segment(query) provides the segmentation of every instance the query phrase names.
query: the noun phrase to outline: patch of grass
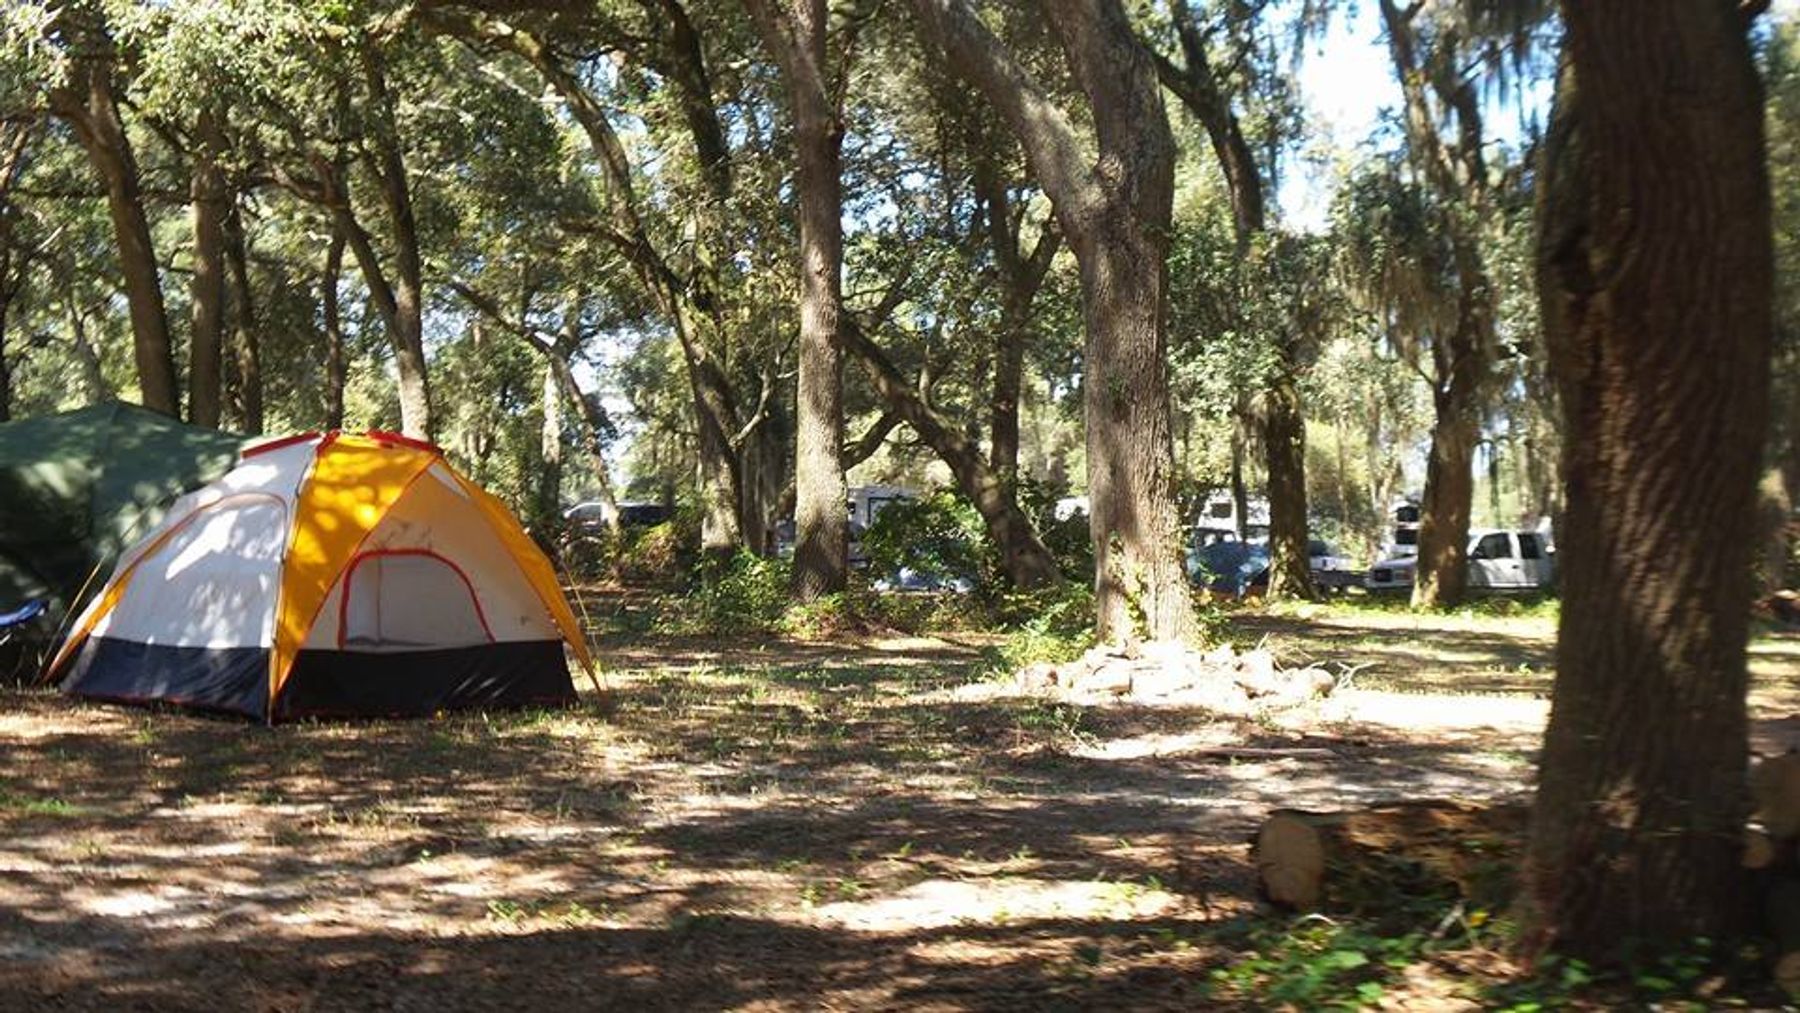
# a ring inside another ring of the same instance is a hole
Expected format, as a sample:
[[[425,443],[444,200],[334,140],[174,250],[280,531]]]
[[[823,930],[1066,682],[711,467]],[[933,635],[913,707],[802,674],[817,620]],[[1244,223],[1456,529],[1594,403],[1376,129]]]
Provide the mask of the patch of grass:
[[[1689,1011],[1783,1007],[1784,997],[1768,983],[1763,956],[1755,946],[1724,948],[1700,937],[1675,950],[1638,954],[1619,969],[1604,970],[1554,954],[1539,959],[1524,977],[1505,955],[1517,945],[1518,929],[1510,920],[1456,905],[1447,910],[1422,901],[1408,901],[1378,918],[1309,915],[1288,921],[1239,924],[1202,936],[1241,947],[1238,958],[1213,971],[1205,987],[1207,997],[1265,1007],[1344,1010],[1375,1008],[1394,991],[1417,987],[1412,971],[1426,967],[1425,981],[1435,981],[1446,993],[1489,1010],[1530,1013],[1572,1008],[1679,1010]],[[1185,941],[1173,933],[1163,945]]]
[[[1413,609],[1409,595],[1389,592],[1337,596],[1323,602],[1271,602],[1264,609],[1270,615],[1305,619],[1328,618],[1354,618],[1358,616],[1408,614],[1453,616],[1467,619],[1488,618],[1556,620],[1560,614],[1560,600],[1554,593],[1534,592],[1515,594],[1473,591],[1461,605],[1437,609]]]
[[[1378,1003],[1399,971],[1421,959],[1427,939],[1418,932],[1394,937],[1377,935],[1355,926],[1323,920],[1303,919],[1293,924],[1252,933],[1250,950],[1233,963],[1213,971],[1206,991],[1212,997],[1304,1009],[1358,1009]]]
[[[55,797],[37,797],[0,791],[0,812],[9,812],[28,815],[67,816],[76,814],[77,810],[75,806],[63,799]]]
[[[1088,713],[1086,708],[1074,704],[1034,698],[1012,712],[1017,731],[1022,738],[1044,740],[1053,745],[1075,744],[1090,741],[1095,737],[1088,726]]]
[[[604,904],[598,912],[575,900],[558,901],[547,899],[532,901],[518,901],[502,898],[489,901],[486,906],[486,920],[516,926],[528,923],[535,923],[569,927],[581,927],[596,924],[612,917],[612,910]]]

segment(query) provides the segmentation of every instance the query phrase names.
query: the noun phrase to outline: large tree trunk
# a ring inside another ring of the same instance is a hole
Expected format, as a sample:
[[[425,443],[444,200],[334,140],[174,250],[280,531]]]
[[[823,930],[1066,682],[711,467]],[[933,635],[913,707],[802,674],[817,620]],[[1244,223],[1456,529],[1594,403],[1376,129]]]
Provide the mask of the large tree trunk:
[[[1448,607],[1460,603],[1466,593],[1468,569],[1467,548],[1471,519],[1473,487],[1473,455],[1478,431],[1471,412],[1448,403],[1451,393],[1441,392],[1437,396],[1438,410],[1431,437],[1424,494],[1421,504],[1415,584],[1412,593],[1412,605],[1418,608]]]
[[[225,253],[230,267],[233,329],[233,353],[236,370],[236,400],[243,433],[260,434],[265,430],[264,401],[260,338],[253,291],[249,272],[247,242],[238,208],[233,203],[224,222]]]
[[[1134,640],[1140,628],[1153,640],[1184,639],[1192,633],[1192,604],[1179,546],[1181,533],[1175,507],[1173,455],[1163,323],[1166,248],[1164,236],[1130,220],[1115,220],[1072,241],[1080,261],[1087,334],[1084,385],[1091,535],[1095,549],[1098,632],[1106,642]]]
[[[780,64],[794,122],[801,272],[799,366],[796,413],[796,543],[794,559],[794,590],[799,601],[810,601],[844,589],[848,576],[847,490],[841,456],[843,443],[842,362],[840,347],[842,240],[842,125],[826,77],[827,4],[822,0],[751,0],[750,6],[766,44]]]
[[[325,342],[325,428],[334,431],[343,428],[345,411],[344,399],[347,382],[347,361],[345,337],[343,331],[338,287],[340,280],[345,239],[342,229],[334,228],[320,281],[320,293],[323,331]]]
[[[109,211],[125,286],[141,400],[146,408],[178,417],[181,400],[156,256],[142,199],[138,168],[113,92],[109,54],[76,59],[72,86],[52,91],[51,104],[56,113],[70,124],[106,187]]]
[[[1107,641],[1187,639],[1194,632],[1192,604],[1180,548],[1180,528],[1173,496],[1173,450],[1168,390],[1165,324],[1167,239],[1172,203],[1174,149],[1150,57],[1139,46],[1118,0],[1047,0],[1040,6],[1060,41],[1071,71],[1092,108],[1096,145],[1091,148],[964,0],[913,0],[912,5],[929,36],[947,53],[949,66],[979,88],[1018,136],[1080,266],[1086,340],[1083,377],[1091,535],[1096,557],[1097,633]]]
[[[220,422],[222,374],[221,353],[224,322],[225,279],[224,274],[224,219],[230,198],[224,175],[217,161],[218,131],[211,114],[201,114],[201,140],[194,153],[191,186],[193,229],[193,272],[190,301],[189,392],[188,417],[192,425],[217,428]]]
[[[1265,391],[1264,438],[1270,511],[1270,574],[1267,595],[1271,598],[1313,598],[1316,594],[1311,575],[1307,511],[1308,507],[1305,464],[1305,422],[1300,402],[1297,379],[1290,371],[1279,367]]]
[[[375,110],[373,135],[377,149],[368,161],[383,196],[394,246],[392,297],[395,311],[390,332],[394,346],[403,435],[428,441],[433,436],[433,422],[429,392],[428,369],[422,335],[423,289],[422,266],[408,170],[405,165],[395,113],[395,101],[389,90],[381,53],[367,45],[362,52],[365,76]]]
[[[1697,936],[1729,939],[1744,923],[1749,893],[1739,863],[1746,810],[1746,644],[1754,490],[1766,419],[1772,307],[1772,242],[1760,88],[1740,6],[1735,0],[1638,0],[1632,3],[1565,3],[1567,66],[1545,155],[1537,255],[1545,332],[1564,413],[1565,533],[1559,540],[1563,601],[1554,691],[1529,844],[1526,885],[1535,943],[1588,959],[1617,960],[1625,943],[1683,944]]]
[[[798,141],[802,283],[797,406],[795,591],[802,602],[844,589],[847,579],[847,488],[840,455],[843,441],[842,365],[837,333],[841,308],[841,131],[829,109],[802,113]],[[821,54],[824,11],[817,3]]]

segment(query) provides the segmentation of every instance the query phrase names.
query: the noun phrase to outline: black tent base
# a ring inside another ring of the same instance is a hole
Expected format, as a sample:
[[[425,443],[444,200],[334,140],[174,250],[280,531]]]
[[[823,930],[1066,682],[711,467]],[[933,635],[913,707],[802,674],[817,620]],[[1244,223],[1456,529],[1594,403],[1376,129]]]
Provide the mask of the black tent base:
[[[314,718],[419,717],[457,710],[497,710],[566,706],[576,699],[561,641],[504,642],[446,649],[377,652],[301,650],[271,710],[268,706],[269,651],[265,648],[196,648],[150,645],[95,636],[82,646],[61,688],[73,695],[126,703],[163,704],[281,722]]]

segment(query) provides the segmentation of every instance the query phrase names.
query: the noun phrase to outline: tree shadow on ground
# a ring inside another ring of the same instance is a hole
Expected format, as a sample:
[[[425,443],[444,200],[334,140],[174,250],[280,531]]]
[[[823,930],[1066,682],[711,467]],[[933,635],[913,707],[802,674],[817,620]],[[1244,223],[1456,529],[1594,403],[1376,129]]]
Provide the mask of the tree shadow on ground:
[[[614,647],[608,698],[565,711],[278,727],[84,704],[41,692],[0,692],[0,1007],[192,1009],[481,1008],[1217,1008],[1197,990],[1231,953],[1218,936],[1258,911],[1245,841],[1271,807],[1339,808],[1404,797],[1517,798],[1528,789],[1538,742],[1530,725],[1417,729],[1328,722],[1301,730],[1217,718],[1196,708],[959,695],[982,667],[977,653],[945,644],[890,651],[843,645],[664,640]],[[1322,653],[1356,645],[1330,629],[1308,648]],[[1456,649],[1502,656],[1511,648],[1474,639]],[[1415,698],[1467,710],[1452,698]]]
[[[614,670],[609,701],[560,712],[278,727],[88,705],[41,693],[0,694],[0,735],[9,759],[0,792],[0,995],[60,1000],[66,1008],[558,1008],[572,1005],[977,1008],[1192,1007],[1203,967],[1225,955],[1196,935],[1256,908],[1243,842],[1267,808],[1446,793],[1482,797],[1515,791],[1518,742],[1422,741],[1390,732],[1286,733],[1185,708],[1081,707],[1036,699],[960,700],[944,688],[974,678],[978,657],[966,650],[926,647],[918,654],[804,645],[770,651],[710,644],[674,651],[688,666]],[[1218,740],[1269,750],[1248,761],[1207,751]]]

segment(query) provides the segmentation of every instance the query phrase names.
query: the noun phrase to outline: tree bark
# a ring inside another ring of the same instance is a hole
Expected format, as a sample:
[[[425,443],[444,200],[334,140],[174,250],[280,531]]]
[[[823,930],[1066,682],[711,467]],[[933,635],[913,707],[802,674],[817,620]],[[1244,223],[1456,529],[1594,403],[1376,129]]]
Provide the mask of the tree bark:
[[[258,434],[265,430],[264,399],[260,339],[253,291],[249,273],[247,243],[239,210],[234,202],[229,208],[224,224],[225,255],[230,268],[237,404],[243,433]]]
[[[320,282],[321,313],[325,343],[325,428],[330,431],[341,430],[344,424],[345,407],[344,399],[347,382],[347,362],[345,338],[343,331],[338,287],[340,282],[345,237],[341,228],[334,228],[328,249]]]
[[[1083,377],[1091,535],[1095,547],[1097,631],[1105,641],[1188,639],[1194,632],[1192,604],[1180,547],[1180,528],[1173,496],[1173,449],[1168,392],[1165,324],[1168,232],[1172,201],[1174,148],[1150,59],[1138,44],[1118,0],[1046,0],[1041,8],[1060,40],[1073,77],[1094,112],[1096,163],[1066,115],[1053,104],[964,0],[911,0],[927,36],[946,53],[950,67],[982,92],[1019,138],[1080,266],[1086,340]]]
[[[1265,391],[1264,440],[1270,510],[1270,572],[1267,597],[1312,599],[1316,594],[1311,575],[1308,527],[1308,502],[1305,465],[1305,423],[1296,379],[1291,370],[1278,368]]]
[[[373,46],[365,46],[361,55],[373,110],[375,152],[367,160],[378,184],[388,216],[393,245],[392,314],[390,334],[394,345],[403,435],[429,441],[433,433],[427,361],[423,345],[422,328],[423,279],[417,228],[413,208],[409,176],[404,160],[395,113],[395,102],[389,90],[382,56]]]
[[[1772,244],[1761,91],[1740,5],[1730,0],[1640,0],[1632,3],[1565,3],[1566,67],[1544,156],[1537,261],[1545,333],[1564,414],[1565,528],[1558,553],[1563,593],[1555,682],[1527,856],[1528,941],[1589,960],[1619,960],[1624,941],[1678,946],[1698,936],[1729,939],[1743,925],[1750,892],[1739,866],[1746,798],[1746,645],[1756,480],[1767,412],[1772,308]]]
[[[191,283],[188,420],[194,425],[216,429],[220,424],[225,287],[224,268],[224,219],[230,196],[222,170],[218,164],[219,134],[217,123],[211,113],[202,113],[193,158],[191,185],[193,232],[193,275]]]
[[[50,108],[70,125],[106,186],[109,211],[125,286],[141,400],[145,407],[176,418],[180,412],[179,388],[156,255],[142,199],[139,172],[113,90],[110,52],[78,56],[71,67],[71,85],[51,90]],[[110,45],[98,38],[104,31],[78,31],[83,45],[103,50]]]
[[[1418,561],[1412,603],[1419,609],[1460,605],[1467,585],[1467,545],[1474,483],[1471,469],[1494,341],[1493,289],[1474,227],[1490,204],[1480,111],[1472,91],[1458,78],[1448,89],[1421,58],[1416,18],[1422,8],[1414,3],[1403,10],[1392,0],[1379,0],[1391,58],[1402,88],[1409,155],[1422,180],[1456,211],[1436,224],[1450,237],[1458,300],[1457,324],[1449,336],[1432,336],[1436,416],[1421,515]],[[1457,130],[1456,144],[1448,144],[1438,133],[1438,122],[1452,120]],[[1437,447],[1440,436],[1452,443]],[[1437,95],[1439,107],[1435,109],[1430,96]]]
[[[810,601],[845,589],[848,576],[847,489],[841,455],[844,438],[840,337],[842,248],[842,125],[826,74],[826,33],[828,9],[825,0],[749,0],[748,4],[765,43],[781,68],[795,130],[801,281],[798,385],[796,411],[794,591],[800,601]]]
[[[1478,431],[1473,417],[1457,406],[1444,404],[1450,396],[1440,392],[1427,463],[1427,475],[1421,504],[1415,582],[1411,598],[1414,608],[1448,607],[1460,603],[1466,594],[1468,569],[1467,550],[1471,520],[1473,485],[1473,457]]]

